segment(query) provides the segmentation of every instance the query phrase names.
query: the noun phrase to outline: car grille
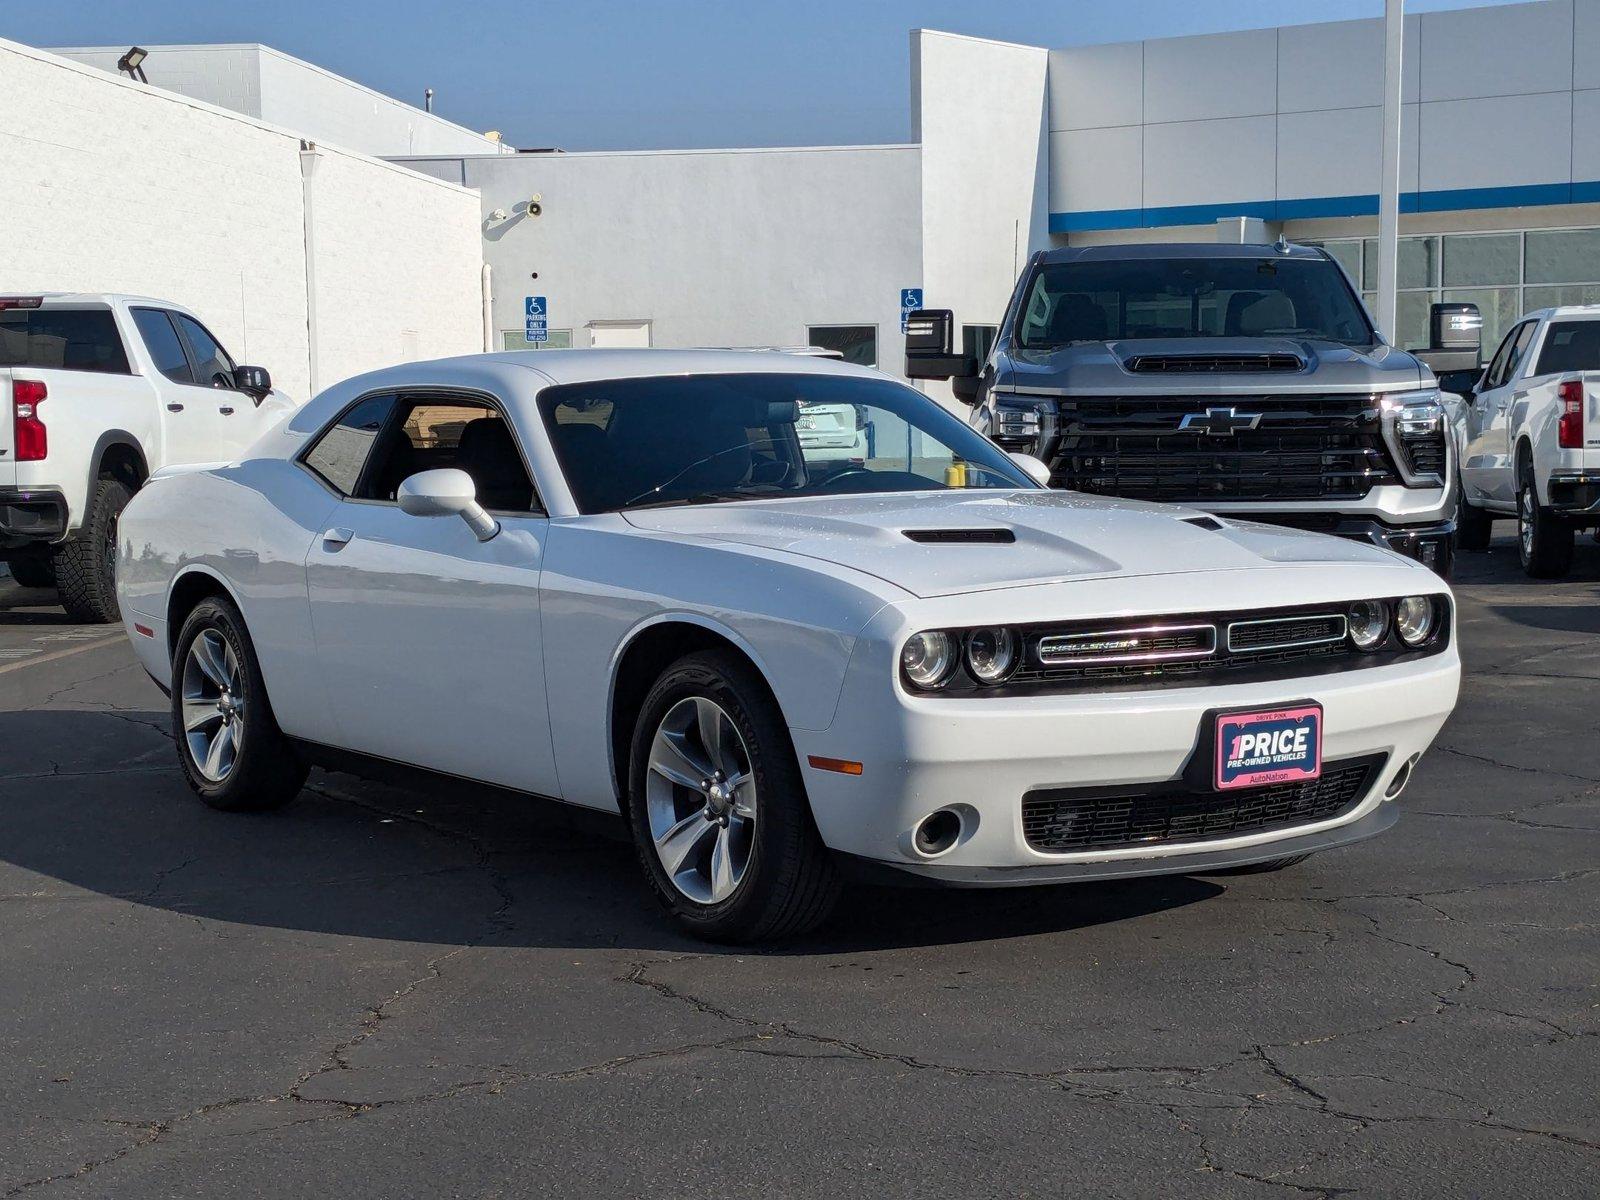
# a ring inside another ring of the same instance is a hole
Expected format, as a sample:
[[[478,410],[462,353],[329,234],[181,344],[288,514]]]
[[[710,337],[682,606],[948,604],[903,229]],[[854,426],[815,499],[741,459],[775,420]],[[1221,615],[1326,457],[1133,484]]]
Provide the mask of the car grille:
[[[1312,824],[1350,813],[1367,797],[1388,756],[1377,755],[1325,764],[1321,776],[1315,781],[1266,785],[1225,792],[1197,792],[1177,782],[1114,789],[1046,789],[1025,794],[1022,801],[1023,828],[1029,847],[1042,852],[1061,853],[1197,842]]]
[[[1295,500],[1357,499],[1376,485],[1399,483],[1382,436],[1380,410],[1374,397],[1363,393],[1295,396],[1105,396],[1060,398],[1055,443],[1046,449],[1054,486],[1087,492],[1162,501]],[[1191,414],[1204,424],[1185,430],[1180,427]],[[1253,429],[1244,426],[1254,414],[1260,418]],[[1209,410],[1219,410],[1213,422],[1207,416]]]
[[[1232,623],[1228,628],[1228,645],[1230,650],[1237,651],[1264,648],[1290,647],[1342,641],[1347,632],[1347,622],[1344,614],[1314,614],[1305,616],[1270,618]]]

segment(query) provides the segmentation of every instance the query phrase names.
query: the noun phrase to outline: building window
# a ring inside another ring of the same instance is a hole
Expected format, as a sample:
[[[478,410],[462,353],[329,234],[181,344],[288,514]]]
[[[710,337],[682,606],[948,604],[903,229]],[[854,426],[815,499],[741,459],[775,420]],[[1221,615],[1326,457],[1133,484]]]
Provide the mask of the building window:
[[[523,330],[502,330],[502,349],[507,351],[518,350],[561,349],[572,348],[572,331],[568,329],[553,329],[548,331],[548,340],[542,343],[529,342],[526,338]]]
[[[877,367],[877,327],[873,325],[826,325],[807,327],[807,340],[810,345],[839,352],[847,362],[870,367]]]
[[[1399,244],[1396,345],[1407,348],[1426,346],[1428,338],[1428,307],[1437,301],[1477,303],[1483,318],[1482,343],[1487,353],[1497,346],[1522,314],[1548,306],[1600,303],[1600,229],[1584,228],[1438,235],[1402,238]],[[1351,273],[1369,306],[1374,308],[1377,279],[1376,239],[1339,239],[1307,243],[1322,246]]]

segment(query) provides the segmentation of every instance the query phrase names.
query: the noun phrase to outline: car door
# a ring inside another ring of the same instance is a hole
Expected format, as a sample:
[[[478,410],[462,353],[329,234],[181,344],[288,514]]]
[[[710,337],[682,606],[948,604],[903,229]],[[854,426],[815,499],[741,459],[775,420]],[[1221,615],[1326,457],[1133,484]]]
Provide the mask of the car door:
[[[1469,445],[1462,466],[1463,483],[1474,497],[1508,505],[1515,501],[1515,489],[1509,444],[1508,411],[1511,394],[1510,383],[1533,335],[1537,321],[1523,321],[1508,332],[1490,365],[1480,386],[1473,396],[1469,413]]]
[[[175,322],[176,314],[167,309],[138,306],[130,311],[149,358],[162,378],[157,383],[162,453],[160,465],[217,462],[233,456],[224,450],[223,418],[216,389],[198,385],[190,352]]]
[[[236,389],[234,381],[235,360],[203,324],[189,315],[175,312],[172,318],[186,344],[196,382],[211,389],[214,395],[194,402],[215,408],[214,435],[220,459],[233,459],[254,441],[258,431],[256,422],[253,418],[256,402],[252,396]]]
[[[548,721],[540,627],[539,576],[549,530],[512,426],[498,402],[487,396],[431,392],[396,397],[359,481],[334,509],[308,554],[306,578],[318,660],[343,748],[438,771],[545,795],[559,795]],[[499,521],[499,534],[481,543],[463,519],[415,517],[402,512],[393,499],[399,483],[420,470],[456,466],[474,476],[481,502]]]

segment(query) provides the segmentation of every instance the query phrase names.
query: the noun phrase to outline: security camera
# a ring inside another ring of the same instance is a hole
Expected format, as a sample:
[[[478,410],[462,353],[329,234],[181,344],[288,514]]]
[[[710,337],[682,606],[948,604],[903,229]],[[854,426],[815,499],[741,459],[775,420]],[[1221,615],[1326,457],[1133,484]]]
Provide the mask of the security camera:
[[[542,196],[538,193],[534,193],[526,203],[525,209],[527,217],[539,217],[542,213]]]

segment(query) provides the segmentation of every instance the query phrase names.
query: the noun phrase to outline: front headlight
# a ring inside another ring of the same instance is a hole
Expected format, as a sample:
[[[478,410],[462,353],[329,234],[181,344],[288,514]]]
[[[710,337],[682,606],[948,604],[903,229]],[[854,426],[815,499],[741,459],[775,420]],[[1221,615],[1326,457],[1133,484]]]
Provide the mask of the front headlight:
[[[1017,662],[1018,636],[1010,629],[1001,626],[971,630],[966,637],[966,655],[968,668],[976,680],[984,684],[994,684],[1004,680]]]
[[[1436,620],[1435,615],[1435,606],[1431,598],[1423,596],[1408,596],[1400,600],[1396,607],[1396,625],[1400,638],[1407,646],[1418,647],[1427,642],[1434,632]]]
[[[904,645],[901,655],[901,668],[907,680],[918,688],[929,690],[937,688],[947,681],[956,664],[955,643],[948,633],[940,631],[927,631],[914,634]]]
[[[991,426],[989,432],[991,439],[1007,451],[1021,452],[1040,457],[1053,437],[1056,423],[1054,405],[1049,402],[998,391],[993,394]]]
[[[1439,390],[1433,388],[1412,392],[1401,393],[1385,396],[1383,402],[1385,410],[1393,413],[1397,431],[1403,437],[1418,437],[1443,431],[1444,411]]]
[[[1386,602],[1375,600],[1362,600],[1351,604],[1347,612],[1347,626],[1350,639],[1358,649],[1365,651],[1375,650],[1387,635],[1389,614]]]

